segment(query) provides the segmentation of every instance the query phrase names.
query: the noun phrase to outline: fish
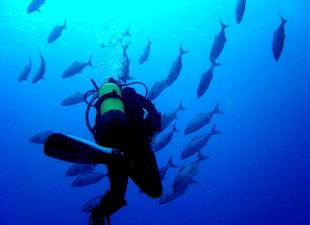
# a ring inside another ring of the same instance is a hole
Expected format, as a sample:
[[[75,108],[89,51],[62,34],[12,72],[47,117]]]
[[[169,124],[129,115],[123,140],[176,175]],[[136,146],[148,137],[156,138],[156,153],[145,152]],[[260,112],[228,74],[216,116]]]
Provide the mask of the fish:
[[[197,92],[197,97],[200,98],[202,97],[207,90],[210,84],[213,77],[214,66],[215,67],[220,65],[222,65],[215,62],[213,62],[211,68],[209,68],[206,72],[202,74],[198,87]]]
[[[84,93],[80,92],[75,92],[75,93],[65,98],[61,103],[62,106],[69,106],[84,102]]]
[[[181,104],[183,103],[180,103],[177,108],[177,109],[174,110],[169,112],[162,115],[161,120],[161,131],[165,130],[176,118],[178,112],[181,111],[186,110],[186,108]]]
[[[168,133],[162,135],[160,139],[156,142],[154,144],[152,147],[154,152],[158,152],[159,151],[168,145],[171,141],[174,133],[180,131],[174,126],[173,125],[173,129]]]
[[[71,77],[77,74],[82,73],[82,72],[87,66],[92,67],[93,67],[91,60],[92,60],[92,57],[90,57],[88,61],[89,62],[80,62],[76,61],[74,62],[63,72],[62,77],[62,78],[66,78]]]
[[[177,168],[180,166],[175,165],[172,160],[172,155],[169,159],[169,160],[166,166],[164,166],[159,169],[159,173],[162,181],[163,180],[164,180],[165,177],[169,168]]]
[[[57,40],[61,35],[63,30],[66,29],[67,29],[66,22],[66,20],[65,20],[63,25],[57,26],[55,26],[49,35],[48,39],[48,43],[51,43]]]
[[[180,45],[179,54],[178,58],[173,62],[169,71],[167,79],[167,86],[173,85],[171,84],[174,83],[179,76],[182,68],[182,59],[183,55],[188,53],[190,51],[185,51],[182,46],[183,45]]]
[[[139,64],[141,64],[145,63],[148,59],[150,54],[151,46],[152,42],[149,40],[147,45],[144,50],[143,54],[141,55],[139,60]]]
[[[204,156],[202,155],[200,151],[198,151],[198,159],[191,163],[187,165],[183,165],[179,170],[173,182],[173,190],[177,192],[178,190],[182,190],[185,187],[192,183],[196,183],[193,180],[194,176],[196,176],[198,172],[199,166],[201,161],[208,159],[210,157]]]
[[[72,183],[72,187],[80,187],[92,184],[97,183],[102,179],[108,175],[104,173],[94,172],[89,172],[78,176]]]
[[[99,196],[96,196],[87,201],[82,207],[81,210],[83,212],[89,213],[93,211],[99,204],[103,196],[101,195],[97,195]]]
[[[236,20],[238,24],[240,24],[243,18],[246,6],[246,0],[237,0],[237,3],[235,11],[236,16]]]
[[[147,98],[149,101],[153,101],[164,91],[167,86],[167,81],[166,79],[162,79],[164,80],[157,81],[154,83],[149,92],[147,96]]]
[[[202,113],[200,113],[194,118],[189,122],[184,130],[184,134],[186,134],[186,135],[194,132],[200,129],[206,125],[209,124],[214,115],[222,113],[222,112],[219,108],[218,104],[217,104],[212,112]]]
[[[44,144],[46,140],[50,135],[54,133],[53,131],[49,130],[42,132],[36,134],[29,139],[30,144],[31,143],[40,144]]]
[[[93,171],[93,170],[96,166],[96,164],[83,164],[75,163],[67,170],[66,175],[68,177],[80,175],[85,173]]]
[[[221,26],[222,28],[218,35],[216,35],[210,52],[210,61],[211,63],[216,62],[216,60],[222,52],[224,48],[225,44],[227,40],[225,32],[225,30],[228,26],[229,25],[225,25],[220,19]]]
[[[37,83],[39,80],[44,79],[44,75],[46,71],[46,66],[44,57],[40,54],[40,59],[41,61],[40,66],[38,70],[34,76],[32,82],[33,83]]]
[[[282,53],[286,37],[285,30],[285,25],[287,22],[287,21],[282,15],[281,18],[281,23],[277,29],[274,33],[273,37],[273,41],[272,46],[273,56],[276,61],[278,61]]]
[[[45,5],[45,0],[32,0],[30,4],[28,5],[27,12],[28,14],[32,13],[36,11],[40,12],[40,8],[44,3]]]
[[[175,191],[171,187],[167,193],[163,193],[159,200],[159,204],[166,204],[176,199],[185,194],[186,191],[189,185],[184,187],[181,189],[179,189]]]
[[[200,136],[196,136],[190,140],[190,142],[186,145],[181,154],[181,158],[182,160],[187,158],[193,155],[198,152],[204,147],[208,144],[209,139],[214,135],[220,134],[220,132],[216,130],[215,124],[209,133]]]
[[[29,57],[29,63],[25,65],[22,71],[19,76],[18,81],[21,82],[25,80],[27,80],[28,77],[31,71],[32,65],[31,57]]]
[[[130,60],[127,54],[127,50],[130,43],[126,44],[128,45],[123,46],[123,54],[121,64],[121,68],[120,72],[118,76],[118,79],[124,84],[126,84],[128,80],[132,80],[136,78],[130,76],[130,72],[129,70],[130,64]]]

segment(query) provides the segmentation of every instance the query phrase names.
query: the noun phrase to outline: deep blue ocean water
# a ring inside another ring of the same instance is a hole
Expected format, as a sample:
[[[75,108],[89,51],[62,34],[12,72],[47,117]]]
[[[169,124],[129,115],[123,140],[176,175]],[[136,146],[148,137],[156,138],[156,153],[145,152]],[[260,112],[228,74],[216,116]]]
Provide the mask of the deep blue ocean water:
[[[87,224],[88,214],[80,212],[81,207],[88,199],[104,192],[108,187],[107,178],[97,184],[81,188],[71,188],[72,179],[64,176],[70,164],[52,159],[44,155],[42,145],[29,144],[28,139],[36,133],[47,130],[66,132],[91,140],[91,136],[84,123],[85,103],[65,108],[59,104],[63,99],[72,93],[91,89],[90,77],[99,82],[116,73],[120,65],[120,47],[101,48],[100,43],[114,40],[130,26],[131,34],[128,54],[131,60],[130,74],[150,86],[155,81],[166,77],[171,63],[177,57],[180,43],[189,53],[183,57],[183,68],[178,80],[153,102],[162,113],[172,110],[182,101],[187,110],[179,113],[175,125],[182,130],[197,113],[211,111],[217,102],[224,113],[216,116],[213,121],[222,134],[212,138],[203,153],[211,158],[202,162],[196,180],[199,184],[191,185],[185,194],[174,201],[164,205],[158,205],[158,200],[151,199],[140,193],[136,186],[130,181],[127,194],[128,205],[112,216],[112,224],[155,225],[180,225],[185,224],[206,225],[310,225],[310,92],[310,42],[310,3],[305,0],[262,0],[249,0],[242,23],[237,26],[234,13],[236,0],[209,1],[205,0],[180,1],[100,1],[46,0],[46,4],[41,7],[41,12],[26,14],[29,0],[0,0],[0,13],[1,116],[0,155],[0,225],[18,225]],[[209,54],[214,37],[220,30],[219,18],[229,25],[226,31],[228,41],[218,61],[224,65],[215,69],[214,78],[207,93],[199,100],[196,96],[196,90],[201,74],[210,67]],[[165,165],[171,154],[178,165],[194,161],[195,156],[181,162],[180,154],[184,146],[196,134],[185,136],[179,131],[167,148],[157,153],[158,165]],[[289,21],[286,25],[286,43],[280,60],[276,63],[272,57],[271,44],[274,31],[281,22],[279,13]],[[92,55],[94,68],[86,68],[83,73],[67,79],[60,78],[62,73],[74,60],[87,61]],[[44,79],[35,84],[31,84],[32,77],[39,64],[39,51],[45,57],[47,70]],[[47,44],[48,34],[55,25],[61,25],[66,18],[68,28],[55,43]],[[33,61],[33,70],[28,80],[20,83],[16,80],[30,55]],[[138,61],[149,37],[152,41],[151,54],[148,62],[139,66]],[[169,189],[177,170],[171,169],[163,183],[165,192]],[[202,134],[210,130],[211,124],[197,132]],[[98,170],[105,171],[104,165]]]

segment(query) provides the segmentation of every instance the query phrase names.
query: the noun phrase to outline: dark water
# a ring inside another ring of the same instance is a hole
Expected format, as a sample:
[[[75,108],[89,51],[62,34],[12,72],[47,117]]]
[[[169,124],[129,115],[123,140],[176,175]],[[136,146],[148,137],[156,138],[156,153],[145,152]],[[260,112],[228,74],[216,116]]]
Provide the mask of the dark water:
[[[212,1],[198,0],[189,1],[123,1],[106,2],[93,0],[87,1],[73,1],[47,0],[40,13],[26,14],[29,1],[22,0],[1,0],[0,7],[1,120],[0,151],[0,225],[87,224],[88,215],[80,212],[81,205],[90,198],[102,193],[108,186],[107,178],[98,184],[80,188],[71,188],[72,179],[64,176],[70,164],[48,158],[42,153],[42,146],[28,143],[29,138],[37,132],[48,130],[60,131],[91,139],[84,122],[85,104],[68,107],[60,106],[63,98],[77,91],[85,91],[91,88],[90,77],[102,82],[108,76],[115,75],[120,68],[121,49],[115,43],[120,34],[130,26],[132,34],[128,54],[131,60],[130,70],[132,75],[149,86],[155,81],[166,77],[171,63],[177,56],[180,43],[191,52],[183,57],[183,69],[178,80],[154,101],[161,113],[174,109],[181,100],[188,109],[179,113],[176,126],[183,131],[188,121],[198,113],[212,110],[217,102],[224,113],[213,120],[222,134],[211,139],[203,154],[211,156],[209,160],[202,162],[199,172],[195,179],[199,184],[190,186],[185,195],[166,205],[158,205],[158,201],[142,195],[131,182],[127,194],[128,206],[122,209],[112,217],[112,224],[157,225],[173,224],[246,225],[310,225],[310,195],[310,145],[309,141],[310,115],[310,80],[309,76],[310,4],[304,0],[248,1],[246,12],[241,24],[237,26],[234,14],[235,0]],[[210,67],[209,54],[215,34],[220,31],[219,18],[231,26],[226,30],[228,41],[218,61],[224,65],[215,69],[214,78],[208,91],[201,99],[197,99],[196,90],[201,74]],[[169,146],[157,154],[159,166],[165,165],[170,155],[174,155],[174,161],[179,165],[193,161],[194,156],[184,162],[179,159],[184,145],[196,134],[184,136],[181,132],[176,134]],[[282,56],[277,64],[272,58],[271,45],[274,31],[280,23],[280,12],[288,21],[286,28],[287,38]],[[83,73],[69,79],[61,79],[62,72],[75,60],[86,61],[92,55],[94,68],[86,68]],[[39,51],[45,57],[47,70],[44,79],[35,84],[30,81],[39,64]],[[68,28],[55,43],[47,44],[48,34],[55,25],[61,25],[66,18]],[[18,84],[17,77],[30,56],[33,60],[33,70],[28,80]],[[149,37],[153,42],[149,61],[142,66],[137,63]],[[171,169],[163,183],[165,191],[169,189],[177,170]],[[210,130],[210,125],[196,133],[202,134]],[[105,49],[99,46],[104,42],[113,45]],[[106,171],[102,165],[98,170]]]

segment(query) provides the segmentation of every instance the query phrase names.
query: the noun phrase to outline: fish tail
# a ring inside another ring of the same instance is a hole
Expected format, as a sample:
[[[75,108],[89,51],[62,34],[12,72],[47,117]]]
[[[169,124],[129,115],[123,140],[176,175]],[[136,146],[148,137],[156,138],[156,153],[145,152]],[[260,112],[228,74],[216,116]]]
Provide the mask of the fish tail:
[[[181,101],[178,107],[178,110],[176,111],[180,111],[188,109],[184,107],[182,103]]]
[[[67,29],[67,24],[66,26],[67,22],[67,19],[65,19],[63,26],[64,29]]]
[[[125,33],[123,33],[123,37],[126,36],[131,36],[130,31],[130,27],[129,25]]]
[[[211,135],[215,135],[220,134],[222,133],[216,129],[216,125],[214,124],[211,130]]]
[[[88,66],[93,67],[92,60],[92,56],[90,56],[90,57],[87,64]]]
[[[201,151],[198,151],[198,161],[202,161],[210,158],[208,157],[210,156],[206,156],[202,155]]]
[[[169,159],[168,163],[168,167],[176,168],[180,167],[178,166],[177,165],[173,163],[172,159],[172,155]]]
[[[217,63],[215,60],[212,60],[212,63],[211,61],[213,69],[215,67],[223,65],[220,63]]]
[[[226,29],[229,25],[224,24],[222,20],[220,18],[220,22],[222,29]]]
[[[287,22],[287,21],[282,15],[281,13],[280,15],[282,23],[286,24]]]
[[[184,50],[182,44],[180,46],[180,55],[183,55],[188,53],[189,51]]]
[[[214,109],[213,113],[221,114],[222,112],[219,108],[219,104],[217,103]]]

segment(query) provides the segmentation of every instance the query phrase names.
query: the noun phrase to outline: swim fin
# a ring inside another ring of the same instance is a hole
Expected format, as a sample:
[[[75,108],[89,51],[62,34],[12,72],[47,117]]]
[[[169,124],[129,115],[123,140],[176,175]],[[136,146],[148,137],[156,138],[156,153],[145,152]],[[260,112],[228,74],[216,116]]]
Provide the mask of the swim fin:
[[[109,163],[112,158],[117,157],[123,157],[124,155],[118,150],[109,148],[105,148],[96,144],[77,137],[72,136],[59,133],[54,133],[49,135],[44,144],[44,150],[45,154],[53,158],[69,162],[77,163],[81,163],[100,164],[100,163],[105,164]]]

